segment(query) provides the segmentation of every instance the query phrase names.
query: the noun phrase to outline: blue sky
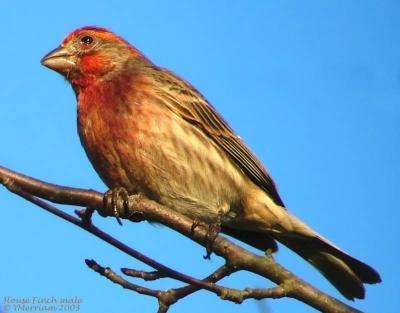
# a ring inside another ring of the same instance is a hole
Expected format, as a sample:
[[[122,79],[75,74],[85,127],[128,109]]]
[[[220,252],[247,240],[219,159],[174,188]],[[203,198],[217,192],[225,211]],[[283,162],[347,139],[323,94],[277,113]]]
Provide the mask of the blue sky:
[[[365,312],[380,312],[384,303],[385,313],[397,312],[400,305],[398,236],[400,156],[399,146],[400,124],[400,43],[398,36],[400,25],[400,2],[392,1],[208,1],[101,1],[81,1],[0,2],[0,25],[2,29],[0,95],[1,165],[50,182],[78,187],[106,190],[89,163],[79,142],[76,129],[76,101],[71,88],[60,76],[40,65],[41,57],[59,44],[65,35],[77,27],[93,24],[111,29],[132,43],[157,64],[169,68],[193,83],[220,111],[263,162],[274,178],[284,201],[291,211],[343,249],[373,266],[381,273],[384,283],[367,288],[367,300],[352,303]],[[0,209],[2,213],[0,275],[0,305],[5,297],[80,297],[83,301],[80,312],[156,312],[156,300],[123,290],[86,268],[83,258],[92,258],[117,270],[121,267],[148,268],[86,233],[29,204],[0,188]],[[95,218],[97,224],[142,252],[176,269],[198,277],[205,276],[220,264],[221,260],[214,256],[211,261],[203,261],[204,249],[166,228],[145,223],[120,226],[112,219]],[[174,305],[170,312],[260,312],[260,304],[250,300],[239,306],[225,302],[206,292],[201,292]],[[342,300],[344,300],[311,266],[282,247],[276,257],[282,264],[307,281]],[[237,274],[223,281],[224,285],[240,287],[270,287],[270,282],[249,274]],[[263,304],[273,312],[313,312],[310,308],[293,300],[269,300]],[[180,286],[177,282],[167,280],[149,285],[161,288]],[[64,207],[70,213],[74,208]]]

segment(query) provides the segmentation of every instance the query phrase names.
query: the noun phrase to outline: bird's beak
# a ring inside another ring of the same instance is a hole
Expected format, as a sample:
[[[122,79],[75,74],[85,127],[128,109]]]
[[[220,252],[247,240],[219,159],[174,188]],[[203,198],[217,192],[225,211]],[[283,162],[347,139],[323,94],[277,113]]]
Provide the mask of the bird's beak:
[[[69,51],[65,47],[59,46],[44,56],[41,60],[41,64],[60,73],[65,73],[73,69],[76,65],[76,59],[74,55]]]

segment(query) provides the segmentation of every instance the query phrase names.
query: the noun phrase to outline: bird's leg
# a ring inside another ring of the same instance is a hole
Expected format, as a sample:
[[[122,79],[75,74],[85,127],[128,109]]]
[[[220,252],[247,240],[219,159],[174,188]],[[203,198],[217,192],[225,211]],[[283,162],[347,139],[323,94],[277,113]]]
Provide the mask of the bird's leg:
[[[210,257],[212,253],[212,246],[221,229],[220,222],[220,216],[219,216],[216,222],[210,224],[206,224],[198,219],[196,217],[193,222],[191,228],[191,233],[192,235],[196,228],[200,226],[206,228],[207,230],[205,241],[206,253],[203,257],[205,259],[210,259]]]
[[[124,214],[128,209],[129,195],[126,189],[122,187],[117,187],[107,191],[104,195],[103,202],[104,208],[106,212],[112,212],[112,214],[116,219],[119,224],[122,225],[121,221],[120,216],[124,216]]]
[[[207,224],[202,223],[199,219],[196,218],[193,222],[192,226],[191,227],[191,231],[192,235],[194,231],[198,226],[202,226],[208,229],[207,230],[205,241],[206,254],[202,257],[205,259],[210,259],[210,257],[212,253],[212,247],[214,243],[214,242],[221,230],[221,221],[224,217],[226,213],[224,209],[222,207],[218,212],[218,214],[215,222]]]
[[[208,225],[208,228],[206,238],[206,255],[203,256],[204,259],[210,259],[210,257],[212,253],[212,248],[213,244],[221,230],[221,221],[225,215],[224,209],[220,209],[218,213],[216,221]]]
[[[208,227],[206,238],[206,255],[203,256],[204,259],[210,259],[211,253],[212,255],[212,247],[216,238],[221,230],[221,224],[218,222],[214,222],[216,223],[209,224]]]
[[[132,202],[130,200],[134,200],[139,201],[141,194],[130,195],[126,189],[122,187],[117,187],[107,191],[104,195],[103,200],[103,211],[98,213],[103,216],[114,216],[117,220],[120,225],[122,225],[120,218],[128,219],[133,222],[140,222],[146,220],[141,213],[133,211],[130,206]]]
[[[201,225],[200,221],[196,218],[193,222],[191,228],[191,233],[193,236],[194,231],[197,227]]]

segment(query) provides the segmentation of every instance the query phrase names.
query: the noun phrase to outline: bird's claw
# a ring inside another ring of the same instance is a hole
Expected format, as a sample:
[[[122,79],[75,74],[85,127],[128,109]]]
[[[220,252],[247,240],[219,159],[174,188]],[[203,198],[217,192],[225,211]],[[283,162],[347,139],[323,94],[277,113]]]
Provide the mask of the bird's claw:
[[[204,259],[210,259],[210,257],[212,253],[212,247],[218,235],[221,230],[221,226],[219,222],[217,222],[215,223],[209,224],[206,236],[206,245],[205,243],[206,251],[206,255],[203,256]]]
[[[195,229],[200,226],[207,228],[207,231],[205,241],[206,254],[202,256],[205,259],[210,259],[210,257],[212,253],[212,247],[216,238],[221,230],[221,225],[220,216],[218,216],[218,218],[216,222],[209,224],[203,224],[200,220],[196,219],[194,220],[192,225],[191,228],[191,234],[193,235]]]
[[[192,224],[191,229],[191,234],[193,234],[196,228],[200,225],[200,221],[197,219],[195,219]]]
[[[129,195],[126,189],[122,187],[117,187],[107,191],[104,195],[103,199],[103,203],[105,214],[103,215],[110,216],[114,216],[119,224],[122,225],[121,221],[120,216],[124,216],[127,209],[128,204],[129,200]]]

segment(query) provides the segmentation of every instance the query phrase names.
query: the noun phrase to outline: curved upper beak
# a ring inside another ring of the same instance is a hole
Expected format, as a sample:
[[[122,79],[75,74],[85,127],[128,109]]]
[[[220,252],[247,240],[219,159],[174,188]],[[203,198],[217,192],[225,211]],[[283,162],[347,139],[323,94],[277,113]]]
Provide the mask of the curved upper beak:
[[[73,54],[64,47],[60,46],[55,49],[51,51],[47,54],[41,59],[41,64],[49,68],[61,73],[67,72],[76,66],[76,59]]]

